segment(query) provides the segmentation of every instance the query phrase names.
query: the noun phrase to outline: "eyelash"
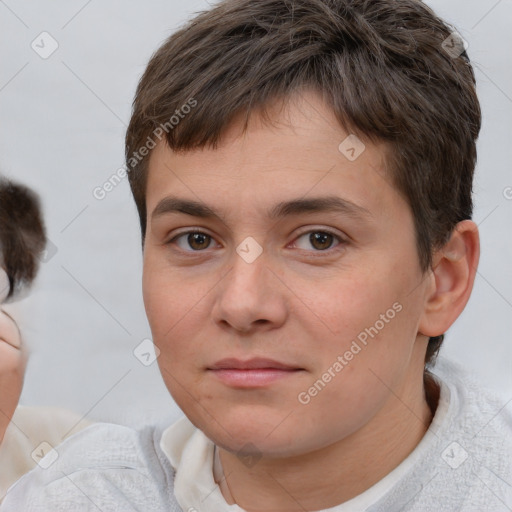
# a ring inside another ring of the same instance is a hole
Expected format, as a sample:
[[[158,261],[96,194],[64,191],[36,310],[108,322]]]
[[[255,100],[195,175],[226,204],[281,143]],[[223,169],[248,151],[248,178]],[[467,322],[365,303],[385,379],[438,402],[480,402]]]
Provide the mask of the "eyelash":
[[[338,234],[328,229],[311,229],[298,234],[294,241],[294,242],[305,235],[315,233],[320,233],[329,235],[338,240],[338,245],[322,250],[314,250],[310,251],[303,249],[299,249],[311,253],[316,253],[320,256],[334,252],[347,244],[349,242]],[[179,238],[193,234],[201,234],[210,238],[210,241],[214,241],[214,237],[198,229],[196,230],[189,230],[178,234],[168,241],[165,245],[170,245],[175,243]],[[206,251],[208,249],[198,250],[185,250],[177,249],[187,253],[201,253]]]

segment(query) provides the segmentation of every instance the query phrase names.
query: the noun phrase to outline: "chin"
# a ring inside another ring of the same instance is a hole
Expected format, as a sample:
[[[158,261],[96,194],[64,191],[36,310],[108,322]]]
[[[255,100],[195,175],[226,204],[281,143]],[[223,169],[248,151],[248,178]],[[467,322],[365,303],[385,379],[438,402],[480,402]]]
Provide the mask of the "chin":
[[[219,423],[204,415],[196,421],[192,421],[210,439],[217,445],[230,452],[242,455],[266,454],[275,456],[290,455],[289,451],[297,449],[297,440],[289,425],[284,426],[283,420],[286,416],[277,412],[264,415],[259,408],[253,406],[254,412],[247,412],[246,408],[226,414],[219,414]]]

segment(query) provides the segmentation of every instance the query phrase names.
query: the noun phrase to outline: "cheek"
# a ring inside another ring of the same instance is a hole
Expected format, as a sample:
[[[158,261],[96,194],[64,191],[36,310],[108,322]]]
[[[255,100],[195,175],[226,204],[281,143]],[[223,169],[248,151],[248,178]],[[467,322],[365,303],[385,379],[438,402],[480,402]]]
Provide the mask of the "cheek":
[[[348,271],[341,276],[321,282],[309,279],[300,281],[295,277],[295,287],[296,293],[304,306],[302,314],[298,318],[312,329],[314,325],[321,329],[325,337],[317,335],[317,339],[325,339],[327,345],[337,345],[341,347],[357,337],[360,333],[364,333],[366,328],[372,328],[376,323],[379,331],[386,329],[394,320],[397,315],[395,303],[399,301],[399,292],[390,283],[378,282],[374,276]],[[384,315],[385,325],[380,315]]]
[[[165,259],[154,250],[148,249],[144,255],[143,286],[143,294],[145,309],[153,334],[155,343],[164,343],[168,337],[172,337],[175,331],[179,330],[181,324],[189,316],[193,316],[195,305],[200,303],[207,293],[207,284],[200,279],[191,277],[188,270],[174,269],[165,263]]]
[[[343,375],[348,376],[346,369],[350,368],[350,379],[346,378],[343,387],[350,390],[351,396],[345,399],[350,400],[361,391],[374,385],[377,379],[372,371],[386,379],[395,380],[395,375],[401,372],[411,353],[416,335],[417,313],[413,297],[404,292],[410,290],[409,279],[392,271],[390,267],[376,271],[375,266],[370,273],[345,272],[343,277],[320,284],[305,280],[296,282],[297,296],[309,298],[301,302],[308,305],[295,313],[307,338],[313,343],[315,377],[319,378],[338,362],[337,368],[343,367]],[[383,275],[395,275],[396,279],[378,279]],[[311,293],[312,288],[318,292]]]
[[[160,351],[158,362],[163,377],[173,396],[180,390],[180,384],[187,385],[199,375],[201,365],[207,363],[201,359],[205,351],[214,349],[212,341],[205,336],[209,321],[208,312],[212,310],[208,305],[209,298],[208,292],[211,288],[210,282],[203,277],[190,278],[187,274],[153,266],[149,258],[145,262],[143,280],[143,294],[146,313],[151,328],[153,341]]]

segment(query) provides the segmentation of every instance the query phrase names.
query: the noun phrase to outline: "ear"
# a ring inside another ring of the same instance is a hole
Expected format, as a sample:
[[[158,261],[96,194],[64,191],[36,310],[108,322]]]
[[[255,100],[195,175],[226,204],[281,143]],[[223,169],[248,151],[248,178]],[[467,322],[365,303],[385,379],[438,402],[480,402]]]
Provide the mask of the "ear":
[[[432,284],[426,292],[424,308],[418,328],[420,333],[430,337],[442,335],[451,326],[467,304],[472,290],[479,260],[480,250],[478,227],[472,220],[465,220],[458,223],[454,229],[447,243],[434,253],[432,271],[433,277]]]

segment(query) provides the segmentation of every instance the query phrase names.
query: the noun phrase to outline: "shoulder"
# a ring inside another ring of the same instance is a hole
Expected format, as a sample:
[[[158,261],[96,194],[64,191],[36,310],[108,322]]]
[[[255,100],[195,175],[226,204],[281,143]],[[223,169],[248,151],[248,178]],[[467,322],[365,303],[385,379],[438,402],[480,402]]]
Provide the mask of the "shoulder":
[[[430,469],[434,476],[429,486],[434,495],[426,491],[431,503],[439,499],[439,506],[448,499],[457,501],[460,510],[509,510],[502,505],[512,506],[512,429],[511,398],[485,384],[482,379],[454,362],[442,359],[435,368],[434,373],[442,382],[449,395],[449,411],[446,418],[445,428],[438,430],[439,442],[432,459]]]
[[[53,511],[78,510],[97,510],[97,506],[104,511],[127,511],[145,509],[158,511],[169,509],[167,502],[172,491],[173,471],[158,451],[158,430],[155,426],[138,430],[115,424],[97,423],[74,435],[57,447],[44,446],[36,468],[18,481],[9,491],[0,510]]]
[[[512,448],[512,420],[511,409],[512,399],[485,384],[480,377],[474,375],[468,370],[456,363],[445,359],[441,359],[433,372],[444,384],[448,388],[450,396],[451,420],[451,428],[461,431],[462,435],[475,441],[482,441],[490,436],[506,437]]]
[[[88,426],[90,422],[67,410],[51,407],[28,407],[18,406],[8,427],[3,441],[0,446],[0,502],[7,490],[16,480],[36,466],[36,459],[33,452],[41,453],[41,446],[55,446],[61,443],[64,438]]]
[[[36,448],[40,443],[45,442],[54,446],[61,443],[64,439],[78,432],[91,424],[91,422],[68,410],[55,407],[36,407],[18,406],[13,416],[11,425],[8,430],[12,435],[13,439],[21,439],[27,447]]]
[[[472,373],[459,365],[440,357],[431,372],[440,387],[440,393],[435,414],[421,442],[403,462],[374,487],[374,493],[382,496],[374,510],[405,510],[409,512],[446,511],[480,512],[486,510],[503,512],[512,510],[512,420],[507,408],[509,397],[501,397],[499,393],[482,384]]]

